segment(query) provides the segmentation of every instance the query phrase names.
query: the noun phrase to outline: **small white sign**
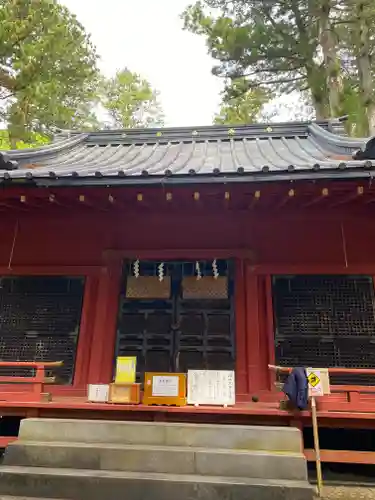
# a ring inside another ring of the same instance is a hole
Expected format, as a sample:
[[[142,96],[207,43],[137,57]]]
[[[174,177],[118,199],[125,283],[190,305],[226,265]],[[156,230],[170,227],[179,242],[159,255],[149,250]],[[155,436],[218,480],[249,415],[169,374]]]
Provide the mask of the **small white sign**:
[[[188,372],[187,403],[193,405],[211,405],[230,406],[235,404],[235,375],[234,371],[196,370],[189,370]]]
[[[108,402],[109,394],[109,385],[107,384],[89,384],[88,387],[88,401],[101,403],[102,402]]]
[[[179,376],[153,376],[152,381],[152,396],[169,397],[178,397],[179,393]]]
[[[308,387],[309,389],[309,397],[316,397],[323,396],[324,394],[323,380],[322,379],[323,377],[320,370],[316,369],[308,368],[307,370],[306,368],[306,373],[309,385]]]

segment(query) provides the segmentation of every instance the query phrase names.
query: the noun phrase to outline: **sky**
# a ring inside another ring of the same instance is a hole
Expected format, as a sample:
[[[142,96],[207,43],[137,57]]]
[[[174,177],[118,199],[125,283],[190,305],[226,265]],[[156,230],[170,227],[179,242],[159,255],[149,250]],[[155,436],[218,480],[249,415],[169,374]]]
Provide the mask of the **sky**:
[[[204,38],[182,30],[180,15],[192,0],[136,0],[61,0],[77,17],[91,36],[101,58],[100,66],[105,76],[113,76],[116,71],[125,67],[144,76],[160,94],[161,103],[166,117],[166,126],[180,126],[209,125],[219,108],[222,80],[212,75],[211,70],[214,63],[207,53]]]

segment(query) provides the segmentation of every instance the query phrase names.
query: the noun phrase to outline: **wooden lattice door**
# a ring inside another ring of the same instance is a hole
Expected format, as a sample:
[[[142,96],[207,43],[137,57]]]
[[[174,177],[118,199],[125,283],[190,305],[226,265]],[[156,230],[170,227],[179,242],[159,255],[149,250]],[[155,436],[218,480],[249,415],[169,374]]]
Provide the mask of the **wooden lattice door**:
[[[212,262],[203,262],[199,263],[202,275],[197,279],[197,262],[172,261],[163,264],[163,279],[159,281],[160,262],[141,263],[139,278],[135,276],[131,264],[125,265],[123,288],[121,293],[118,323],[116,355],[136,356],[138,381],[142,381],[144,371],[179,371],[186,372],[189,368],[202,369],[233,369],[235,360],[232,265],[228,261],[217,261],[218,277],[212,277]]]

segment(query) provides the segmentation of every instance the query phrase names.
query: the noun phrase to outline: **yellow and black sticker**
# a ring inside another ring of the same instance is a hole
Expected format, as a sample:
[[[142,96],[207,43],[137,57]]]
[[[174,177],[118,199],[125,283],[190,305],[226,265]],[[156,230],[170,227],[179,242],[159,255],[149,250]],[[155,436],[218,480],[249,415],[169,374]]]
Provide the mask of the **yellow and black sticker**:
[[[320,379],[315,373],[311,372],[308,377],[309,384],[313,387],[315,387],[320,383]]]

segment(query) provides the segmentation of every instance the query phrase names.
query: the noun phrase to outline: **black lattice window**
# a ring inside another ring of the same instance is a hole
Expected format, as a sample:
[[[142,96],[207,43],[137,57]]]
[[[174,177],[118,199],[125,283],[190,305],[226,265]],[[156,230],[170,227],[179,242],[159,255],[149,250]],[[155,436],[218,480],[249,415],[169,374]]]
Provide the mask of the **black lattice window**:
[[[63,361],[63,366],[55,370],[50,374],[56,376],[56,383],[69,384],[73,380],[76,350],[78,342],[84,287],[84,278],[27,276],[29,277],[0,277],[0,361]],[[8,375],[29,376],[32,371],[26,369],[0,368],[0,375]]]
[[[278,276],[273,278],[273,292],[275,331],[275,349],[276,363],[283,366],[369,368],[375,368],[375,309],[374,286],[371,276],[326,276]],[[331,383],[336,384],[375,385],[375,377],[361,376],[340,376],[331,377]]]

